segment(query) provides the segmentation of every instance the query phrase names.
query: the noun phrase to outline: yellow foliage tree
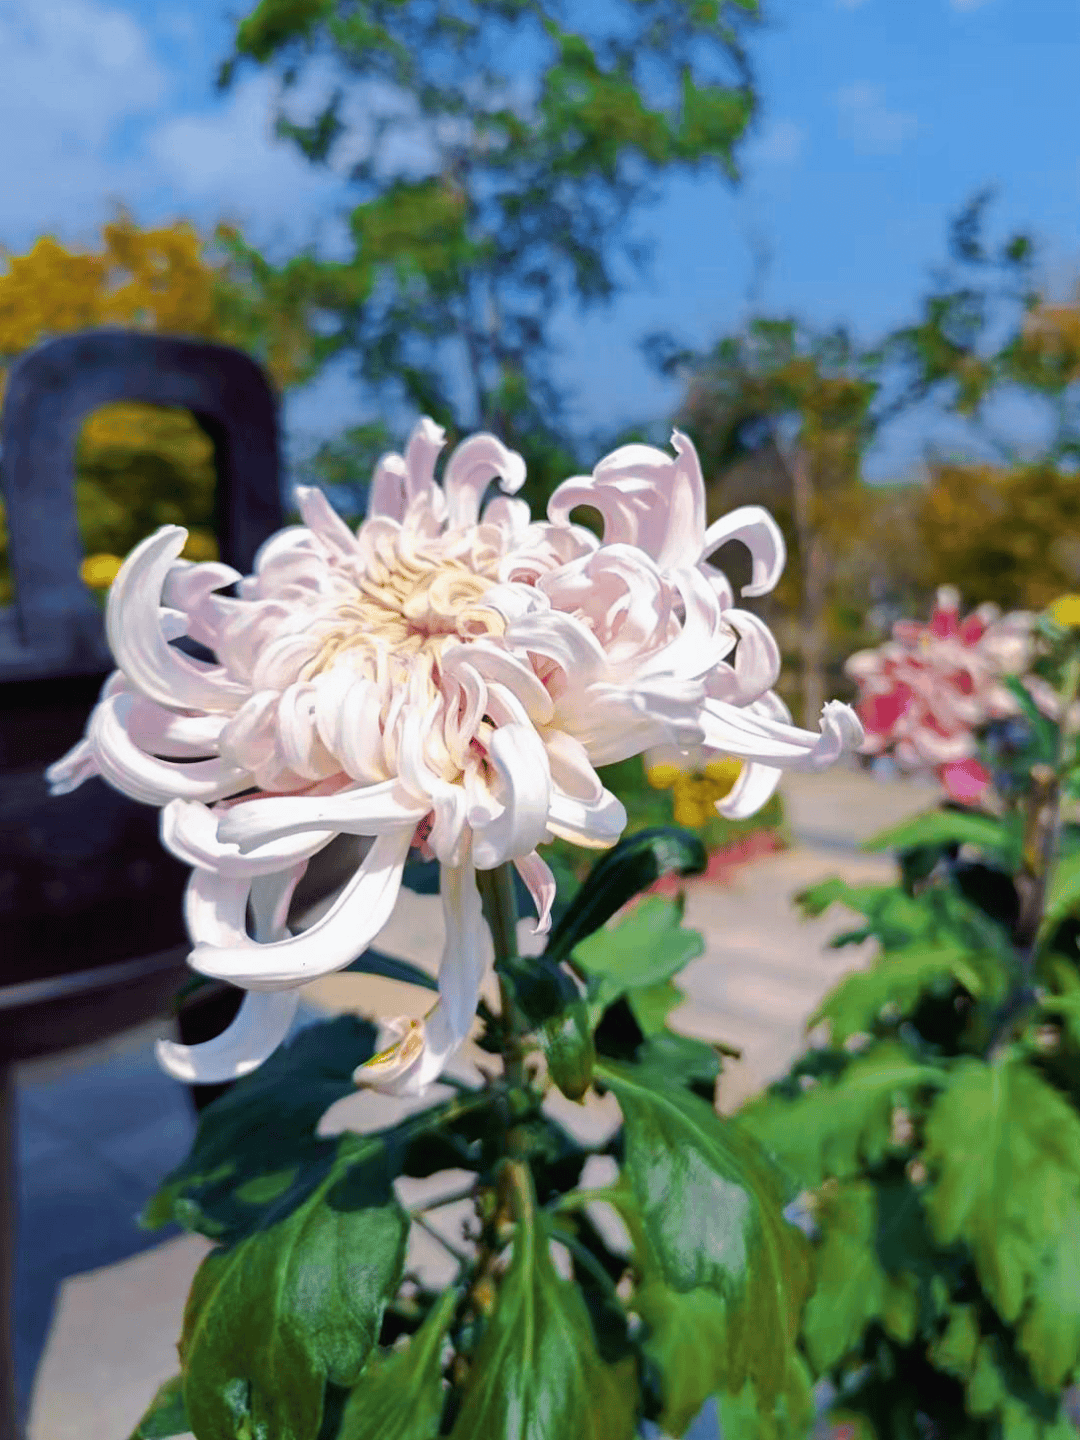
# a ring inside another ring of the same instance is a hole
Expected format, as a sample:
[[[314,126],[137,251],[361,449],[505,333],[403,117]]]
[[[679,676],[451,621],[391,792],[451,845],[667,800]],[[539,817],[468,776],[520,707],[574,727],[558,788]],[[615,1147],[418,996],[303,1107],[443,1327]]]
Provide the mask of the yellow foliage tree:
[[[7,272],[0,274],[0,399],[9,362],[46,339],[89,328],[112,326],[203,338],[244,348],[262,361],[279,391],[304,377],[309,367],[309,337],[290,315],[255,310],[236,279],[228,248],[217,253],[187,221],[143,230],[123,211],[103,228],[100,249],[84,252],[69,250],[49,235],[41,238],[23,256],[1,251]],[[123,554],[149,531],[164,523],[182,523],[192,532],[186,553],[192,558],[213,558],[215,547],[212,524],[214,477],[213,450],[209,437],[188,412],[123,401],[90,415],[81,433],[76,462],[76,502],[86,554],[83,576],[94,589],[107,587]],[[0,511],[0,603],[11,603],[6,532]],[[216,238],[227,241],[236,233],[220,226]]]

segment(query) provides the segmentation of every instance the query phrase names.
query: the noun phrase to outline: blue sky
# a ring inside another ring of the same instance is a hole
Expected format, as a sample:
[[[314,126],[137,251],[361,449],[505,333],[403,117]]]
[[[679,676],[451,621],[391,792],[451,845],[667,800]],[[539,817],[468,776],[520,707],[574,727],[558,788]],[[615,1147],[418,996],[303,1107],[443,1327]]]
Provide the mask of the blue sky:
[[[912,317],[931,268],[943,258],[947,219],[982,185],[999,188],[989,219],[995,234],[1025,227],[1040,241],[1047,289],[1065,295],[1080,271],[1080,12],[1071,0],[772,0],[766,25],[749,42],[764,103],[744,153],[745,183],[736,191],[717,180],[673,179],[637,229],[656,243],[652,272],[605,312],[559,317],[562,374],[578,400],[574,419],[583,431],[663,418],[678,404],[678,388],[653,376],[637,348],[642,334],[662,328],[701,346],[744,322],[753,304],[772,313],[794,313],[819,326],[844,322],[866,341]],[[0,243],[18,251],[47,231],[70,243],[91,244],[119,200],[144,224],[186,216],[207,227],[225,216],[239,221],[255,241],[286,250],[315,238],[332,245],[344,193],[335,176],[315,171],[270,135],[272,87],[269,77],[248,70],[225,97],[214,94],[213,73],[230,48],[231,13],[210,0],[4,0],[0,7]],[[371,412],[344,370],[290,400],[286,420],[293,452]],[[961,438],[941,417],[923,413],[895,427],[870,459],[869,474],[882,479],[913,473],[927,442]],[[754,298],[755,254],[768,256]]]

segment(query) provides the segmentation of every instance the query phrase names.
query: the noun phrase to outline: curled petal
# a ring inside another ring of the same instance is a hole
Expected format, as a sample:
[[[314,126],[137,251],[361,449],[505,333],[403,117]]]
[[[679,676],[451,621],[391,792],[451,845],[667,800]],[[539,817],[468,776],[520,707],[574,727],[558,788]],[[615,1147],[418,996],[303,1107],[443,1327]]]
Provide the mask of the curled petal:
[[[223,843],[236,845],[244,854],[290,835],[322,830],[368,836],[402,832],[410,834],[428,812],[428,805],[407,793],[397,781],[388,781],[377,785],[340,791],[333,795],[254,798],[232,806],[218,824],[218,838]]]
[[[352,532],[331,505],[322,491],[315,487],[297,486],[294,490],[294,497],[305,525],[323,544],[331,556],[348,560],[356,557],[358,553],[357,541]]]
[[[194,946],[232,947],[249,943],[247,928],[247,910],[251,887],[251,877],[195,869],[189,879],[184,898],[184,918],[189,937]]]
[[[736,820],[744,819],[756,813],[768,803],[777,788],[783,773],[781,769],[751,762],[744,765],[731,791],[714,805],[717,813],[727,819]]]
[[[199,715],[181,715],[135,693],[127,716],[126,727],[129,736],[139,748],[161,758],[214,757],[217,752],[217,742],[229,718],[221,714]]]
[[[110,589],[106,618],[107,639],[118,666],[143,694],[169,708],[232,712],[246,697],[246,687],[229,677],[223,667],[203,665],[169,644],[162,630],[160,616],[162,593],[169,573],[187,538],[187,531],[177,526],[165,526],[142,542],[126,558]]]
[[[604,519],[604,545],[624,543],[644,550],[664,570],[693,567],[700,557],[705,530],[705,495],[699,460],[690,439],[674,430],[672,440],[677,459],[652,446],[633,444],[620,447],[599,462],[590,477],[574,477],[556,488],[547,510],[552,523],[567,525],[573,508],[584,505],[597,509]]]
[[[160,1039],[156,1045],[157,1060],[164,1070],[184,1083],[213,1084],[234,1081],[256,1069],[274,1052],[287,1036],[299,1003],[299,993],[294,989],[263,994],[247,993],[238,1012],[226,1031],[209,1041],[191,1046]]]
[[[289,932],[286,924],[293,895],[307,868],[306,858],[286,870],[252,877],[249,901],[253,938],[260,943],[271,942],[287,938]]]
[[[774,588],[779,579],[786,561],[786,547],[782,533],[772,516],[763,507],[750,505],[740,507],[713,523],[706,532],[703,555],[707,556],[729,540],[739,540],[750,552],[752,564],[752,582],[742,588],[742,595],[752,597],[766,594]]]
[[[198,801],[173,800],[162,809],[160,826],[162,844],[176,857],[192,867],[241,878],[275,873],[315,854],[333,839],[336,832],[332,829],[308,830],[276,840],[242,854],[236,844],[222,843],[218,837],[218,826],[223,812],[215,812]]]
[[[127,733],[126,723],[134,697],[121,691],[100,701],[91,717],[88,737],[100,775],[118,790],[141,803],[164,805],[174,798],[212,801],[240,791],[250,784],[250,773],[219,758],[188,763],[174,763],[149,756],[137,746]]]
[[[600,800],[593,804],[587,804],[552,788],[548,822],[548,830],[554,835],[586,848],[601,849],[609,848],[617,842],[628,821],[625,808],[615,795],[605,789]]]
[[[823,769],[834,763],[844,751],[857,749],[865,734],[856,714],[849,706],[837,701],[827,702],[823,708],[820,733],[802,730],[770,714],[760,701],[742,708],[708,698],[701,711],[707,746],[738,758],[759,761],[767,765],[802,771]]]
[[[439,1001],[422,1022],[398,1022],[394,1027],[403,1038],[355,1070],[354,1083],[397,1095],[420,1095],[437,1077],[470,1034],[487,965],[488,941],[472,863],[455,867],[443,866],[440,881],[446,936],[439,971]]]
[[[468,438],[457,447],[449,459],[444,475],[443,486],[447,502],[450,527],[461,528],[477,524],[482,498],[492,480],[499,477],[505,492],[512,494],[520,489],[526,477],[525,463],[520,454],[509,449],[493,435],[482,433]]]
[[[500,779],[490,818],[485,818],[479,808],[470,807],[469,822],[474,832],[473,855],[478,869],[490,869],[513,857],[531,852],[547,833],[550,792],[550,773],[543,743],[532,726],[506,723],[493,731],[488,746],[489,757]]]
[[[402,831],[377,837],[363,863],[324,916],[301,934],[274,942],[261,944],[246,938],[227,945],[197,944],[188,959],[193,969],[216,978],[225,979],[249,989],[268,990],[298,985],[343,967],[370,945],[391,915],[400,887],[403,866],[412,838],[411,831]]]
[[[88,779],[100,773],[91,742],[84,738],[62,757],[47,768],[45,774],[51,796],[59,796],[72,792]]]
[[[416,424],[411,434],[405,450],[405,492],[407,505],[419,497],[427,497],[435,486],[435,463],[446,442],[445,430],[427,417],[423,417]]]
[[[528,888],[537,912],[537,922],[533,934],[547,934],[551,927],[551,911],[556,895],[556,882],[552,870],[537,852],[533,851],[529,855],[516,857],[513,862],[518,873]]]
[[[397,522],[402,520],[406,507],[405,495],[407,475],[406,465],[403,457],[395,453],[390,453],[379,459],[369,490],[367,513],[369,518],[384,517]]]
[[[221,562],[194,563],[178,559],[172,565],[166,577],[162,593],[162,604],[181,612],[185,619],[184,633],[215,651],[222,627],[237,611],[240,601],[213,593],[242,581],[241,573]]]

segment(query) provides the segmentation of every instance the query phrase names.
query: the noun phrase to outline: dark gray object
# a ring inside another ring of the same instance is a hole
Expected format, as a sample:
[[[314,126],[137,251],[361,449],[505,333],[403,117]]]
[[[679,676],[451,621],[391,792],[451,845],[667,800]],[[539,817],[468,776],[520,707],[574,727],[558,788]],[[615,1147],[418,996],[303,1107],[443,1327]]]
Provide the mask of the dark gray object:
[[[216,528],[222,558],[246,574],[262,541],[282,524],[276,401],[263,372],[249,356],[228,347],[179,338],[102,329],[50,341],[19,360],[10,373],[0,425],[0,478],[9,531],[16,604],[0,613],[0,946],[0,1440],[16,1440],[18,1433],[12,1360],[12,1067],[15,1062],[98,1040],[167,1012],[187,969],[180,899],[188,871],[159,845],[157,810],[131,802],[94,779],[66,797],[49,798],[43,771],[78,739],[111,663],[100,608],[79,577],[82,556],[74,500],[74,460],[80,426],[89,413],[116,400],[133,400],[189,410],[213,440],[217,475]],[[223,998],[219,988],[208,993],[209,1005]]]

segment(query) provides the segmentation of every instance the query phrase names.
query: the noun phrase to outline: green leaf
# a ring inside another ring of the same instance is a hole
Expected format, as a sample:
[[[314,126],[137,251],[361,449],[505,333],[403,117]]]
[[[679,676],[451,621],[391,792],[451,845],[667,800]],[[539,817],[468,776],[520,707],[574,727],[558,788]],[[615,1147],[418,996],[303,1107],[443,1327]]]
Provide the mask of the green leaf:
[[[625,1130],[624,1175],[634,1198],[634,1212],[627,1212],[628,1227],[639,1217],[639,1235],[647,1250],[642,1267],[657,1270],[666,1285],[679,1294],[707,1286],[724,1300],[729,1323],[723,1358],[728,1387],[737,1391],[752,1378],[760,1397],[770,1404],[784,1389],[809,1271],[803,1235],[783,1218],[784,1191],[780,1178],[755,1141],[735,1121],[720,1118],[708,1104],[682,1088],[649,1084],[633,1067],[604,1062],[597,1067],[598,1078],[615,1094],[623,1113]]]
[[[559,1277],[548,1252],[549,1233],[536,1210],[531,1180],[524,1165],[511,1163],[510,1170],[516,1224],[511,1260],[499,1283],[496,1303],[471,1364],[451,1440],[548,1440],[561,1435],[579,1440],[630,1440],[635,1431],[638,1397],[632,1358],[615,1366],[603,1362],[598,1354],[588,1313],[577,1287]]]
[[[345,1387],[355,1384],[377,1340],[384,1309],[401,1281],[409,1223],[391,1189],[380,1138],[349,1136],[342,1156],[307,1201],[275,1221],[272,1209],[261,1227],[228,1248],[218,1247],[204,1259],[189,1295],[180,1347],[186,1410],[198,1440],[233,1440],[263,1434],[278,1440],[318,1440],[326,1382]]]
[[[707,856],[701,841],[690,832],[669,827],[658,827],[641,831],[621,841],[595,864],[565,913],[551,933],[545,954],[556,961],[566,959],[586,938],[594,933],[632,897],[651,886],[663,875],[673,871],[683,875],[702,873],[707,866]]]
[[[882,1266],[877,1249],[879,1222],[877,1198],[874,1183],[857,1179],[818,1193],[816,1216],[822,1237],[814,1249],[814,1286],[803,1317],[802,1336],[814,1371],[820,1374],[835,1367],[844,1357],[857,1352],[865,1329],[872,1321],[880,1321],[887,1334],[901,1344],[909,1344],[914,1336],[918,1314],[917,1281],[907,1274],[892,1276]]]
[[[905,850],[926,846],[940,846],[969,844],[978,848],[989,859],[998,860],[1006,869],[1013,870],[1019,863],[1022,838],[1020,827],[1012,817],[1003,820],[971,811],[934,809],[879,832],[863,843],[861,848],[868,851]]]
[[[442,1385],[442,1351],[444,1339],[461,1293],[453,1287],[442,1294],[406,1347],[371,1359],[345,1406],[336,1440],[434,1440],[438,1435],[445,1397]]]
[[[646,1031],[647,1039],[638,1049],[634,1058],[635,1072],[643,1082],[651,1084],[684,1085],[713,1095],[716,1081],[721,1071],[721,1061],[717,1049],[705,1042],[664,1030],[651,1034]]]
[[[1059,856],[1053,864],[1050,873],[1039,932],[1040,943],[1051,935],[1063,919],[1074,913],[1080,903],[1080,853]]]
[[[785,1095],[776,1087],[740,1110],[740,1120],[800,1187],[815,1189],[828,1177],[843,1179],[859,1174],[866,1165],[876,1165],[891,1149],[892,1112],[899,1103],[915,1110],[920,1092],[948,1083],[944,1070],[916,1061],[899,1041],[879,1042],[845,1064],[839,1074],[819,1078],[795,1099]]]
[[[939,1243],[962,1240],[970,1249],[984,1290],[1006,1324],[1020,1323],[1019,1344],[1037,1381],[1047,1390],[1058,1388],[1080,1359],[1080,1118],[1066,1100],[1015,1053],[1007,1052],[990,1064],[962,1056],[930,1112],[926,1127],[925,1159],[935,1178],[926,1206]]]
[[[320,1165],[324,1173],[336,1153],[336,1141],[318,1139],[315,1133],[319,1120],[336,1100],[354,1092],[353,1069],[374,1053],[375,1029],[369,1023],[348,1015],[306,1028],[202,1112],[191,1154],[169,1174],[146,1208],[140,1222],[149,1229],[174,1221],[215,1238],[232,1237],[259,1222],[257,1206],[237,1195],[241,1187],[261,1177],[278,1177],[291,1171],[301,1199]]]
[[[184,1404],[182,1376],[176,1376],[161,1385],[129,1440],[163,1440],[167,1437],[189,1433],[190,1426]]]
[[[621,996],[635,990],[654,991],[653,987],[667,981],[704,952],[704,941],[700,933],[682,927],[683,907],[678,901],[658,897],[647,897],[614,927],[597,931],[574,948],[574,961],[591,980],[589,998],[591,1015],[596,1019]]]
[[[853,1035],[873,1031],[885,1006],[895,1006],[900,1015],[909,1014],[924,993],[948,994],[954,982],[959,982],[976,1000],[985,996],[994,1004],[1003,998],[1009,978],[997,955],[987,952],[973,954],[956,945],[916,945],[880,953],[869,970],[852,972],[829,994],[808,1022],[808,1029],[822,1022],[829,1023],[831,1044],[840,1045]]]
[[[1053,765],[1057,752],[1058,725],[1042,713],[1031,694],[1018,675],[1003,676],[1004,683],[1018,703],[1025,718],[1032,729],[1036,743],[1035,752],[1031,756],[1031,761]]]
[[[922,898],[911,897],[895,886],[852,887],[840,879],[833,878],[796,895],[795,900],[809,917],[821,915],[832,904],[838,902],[867,917],[868,924],[864,931],[845,938],[845,942],[876,936],[885,948],[900,948],[928,935],[934,925],[933,912]]]
[[[806,1440],[811,1431],[815,1413],[812,1378],[801,1356],[797,1353],[793,1358],[787,1390],[773,1406],[762,1404],[749,1382],[738,1395],[722,1393],[717,1396],[717,1404],[724,1440]]]
[[[347,972],[369,974],[414,985],[434,991],[438,991],[438,981],[427,972],[408,961],[386,955],[377,950],[369,948],[343,969]]]
[[[723,1297],[714,1290],[702,1286],[680,1294],[658,1276],[648,1279],[634,1292],[633,1308],[649,1329],[642,1346],[644,1353],[658,1367],[664,1406],[658,1419],[666,1435],[681,1436],[698,1414],[706,1400],[724,1386],[727,1366],[726,1352],[729,1342],[727,1304]]]

